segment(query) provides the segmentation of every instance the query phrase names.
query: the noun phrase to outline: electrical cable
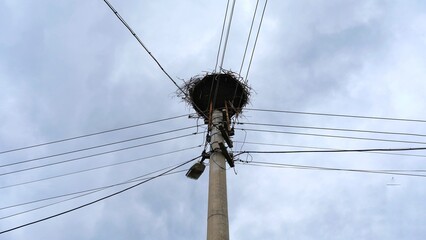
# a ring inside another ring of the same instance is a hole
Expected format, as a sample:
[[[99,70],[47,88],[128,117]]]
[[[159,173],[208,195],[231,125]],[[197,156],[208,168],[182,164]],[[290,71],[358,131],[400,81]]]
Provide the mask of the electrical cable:
[[[103,144],[84,148],[55,154],[26,160],[0,165],[0,168],[15,165],[36,161],[44,159],[66,155],[83,151],[91,150],[94,149],[109,146],[118,144],[128,142],[142,139],[161,135],[165,134],[172,133],[189,129],[194,128],[194,126],[189,126],[191,127],[187,127],[166,131],[162,132],[148,135],[138,137],[119,141]]]
[[[257,0],[251,24],[247,40],[243,56],[242,61],[239,72],[239,76],[241,76],[241,74],[244,63],[250,40],[252,31],[254,24],[257,11],[259,2],[259,0]]]
[[[242,142],[240,143],[242,143],[240,147],[240,152],[242,150],[246,142],[247,136],[247,131],[244,131],[244,137]]]
[[[238,124],[244,125],[265,126],[278,127],[289,128],[310,129],[318,130],[337,131],[351,132],[368,133],[380,134],[397,135],[413,136],[418,137],[426,137],[426,134],[421,134],[402,132],[377,131],[373,130],[348,129],[346,128],[338,128],[318,127],[311,126],[291,125],[280,124],[262,123],[257,123],[239,122]]]
[[[269,112],[278,113],[297,114],[308,115],[323,116],[334,117],[353,118],[366,119],[381,120],[398,121],[417,122],[422,123],[426,123],[426,120],[418,119],[397,118],[387,117],[368,116],[356,115],[341,114],[327,113],[311,112],[299,111],[279,110],[264,109],[254,108],[245,108],[246,111],[250,111]]]
[[[21,203],[5,206],[0,208],[0,211],[7,209],[23,206],[40,202],[42,202],[59,198],[85,193],[85,195],[89,195],[86,193],[90,192],[89,194],[102,190],[131,183],[145,180],[147,179],[143,177],[146,177],[157,172],[170,168],[170,166],[165,168],[164,168],[130,179],[126,181],[121,182],[100,187],[92,188],[69,193],[62,194],[49,197],[41,198],[42,199],[33,200]],[[75,197],[71,198],[75,200]],[[4,218],[0,218],[0,220],[2,219]]]
[[[244,64],[247,52],[251,37],[254,24],[256,16],[259,3],[259,0],[256,1],[255,9],[253,14],[252,21],[250,27],[244,52],[243,56],[242,61],[238,75],[241,79],[242,80],[245,80],[243,79],[242,79],[241,74]],[[235,88],[234,94],[233,96],[232,103],[233,103],[236,97],[239,85],[237,84]],[[244,91],[242,91],[241,94],[239,104],[240,106],[243,97]]]
[[[18,151],[37,147],[44,146],[52,144],[64,142],[92,136],[118,131],[136,127],[147,125],[164,121],[172,120],[186,116],[188,116],[188,114],[183,114],[185,115],[180,115],[178,116],[165,118],[148,122],[136,124],[128,126],[121,127],[108,130],[105,130],[97,132],[82,135],[78,136],[61,139],[48,142],[31,145],[23,147],[20,147],[12,149],[0,151],[0,155],[1,154]]]
[[[200,157],[201,156],[197,156],[197,157],[184,162],[170,169],[150,178],[143,181],[130,186],[118,191],[84,204],[52,215],[30,222],[14,227],[4,230],[0,231],[0,234],[2,234],[16,230],[25,227],[57,217],[77,210],[94,204],[96,203],[112,197],[118,195],[134,188],[138,186],[160,177],[193,161]]]
[[[158,66],[163,72],[183,94],[187,97],[189,97],[187,94],[176,82],[165,70],[159,62],[148,49],[140,39],[137,35],[132,29],[110,3],[106,0],[104,0],[104,1],[117,17],[130,32],[133,36],[140,44],[154,61],[155,61]]]
[[[260,162],[255,162],[252,164],[249,162],[242,161],[244,166],[246,163],[247,165],[256,166],[276,168],[291,168],[305,170],[322,170],[322,169],[318,169],[318,167],[307,165],[302,165],[280,164],[276,163]],[[412,172],[426,172],[426,169],[348,169],[346,170],[363,171],[376,171],[381,173],[383,172],[391,174],[399,173]],[[414,177],[426,177],[426,175],[414,175]],[[333,169],[323,169],[325,170],[335,170],[335,168],[331,168]],[[413,176],[411,173],[409,176]],[[372,172],[375,173],[377,172]]]
[[[234,128],[237,130],[241,130],[257,132],[270,133],[288,134],[297,135],[308,136],[321,137],[336,138],[347,139],[358,140],[377,141],[388,142],[399,143],[420,144],[426,144],[426,142],[414,141],[399,140],[391,139],[374,138],[358,137],[347,136],[337,135],[322,134],[304,133],[297,132],[279,131],[270,130],[262,129],[256,129],[238,128]]]
[[[0,185],[0,189],[4,189],[12,187],[20,186],[33,183],[54,179],[81,173],[85,172],[92,171],[104,168],[120,165],[134,162],[153,158],[167,155],[171,154],[185,151],[201,147],[201,145],[197,145],[199,146],[192,147],[171,151],[164,153],[153,155],[145,157],[139,158],[134,159],[121,162],[114,163],[86,169],[81,170],[67,173],[48,177],[29,181],[1,186]]]
[[[266,162],[253,161],[248,163],[244,163],[244,165],[259,166],[266,167],[285,168],[289,168],[307,170],[316,170],[337,171],[351,172],[368,173],[377,174],[396,175],[401,176],[418,177],[425,178],[426,176],[426,175],[418,174],[412,174],[400,172],[395,172],[376,170],[357,169],[337,168],[326,167],[318,166],[306,165],[284,164],[280,163]]]
[[[77,199],[103,190],[105,189],[97,189],[99,190],[94,190],[90,192],[86,193],[59,201],[41,206],[23,211],[16,213],[0,217],[0,220],[6,219],[12,217],[13,217],[24,214],[30,212],[31,212],[48,207],[49,207],[66,202],[72,200]],[[189,169],[185,169],[183,170],[175,171],[164,175],[162,176],[166,176],[183,172],[188,170]],[[121,185],[122,185],[140,181],[145,180],[148,178],[144,178],[139,180],[134,180],[124,183],[118,184]],[[67,194],[70,195],[72,194]]]
[[[248,77],[252,62],[254,54],[258,39],[262,24],[264,17],[265,12],[268,0],[265,0],[265,2],[262,13],[258,29],[255,40],[253,48],[250,59],[248,66],[247,73],[246,71],[245,81],[248,82]]]
[[[130,179],[126,181],[121,182],[100,187],[83,190],[54,196],[44,198],[30,201],[11,205],[0,208],[0,211],[7,209],[24,206],[27,205],[51,200],[71,196],[73,197],[40,206],[20,212],[0,217],[0,221],[1,220],[19,215],[37,210],[55,205],[72,200],[96,193],[107,189],[128,184],[142,181],[148,179],[147,175],[148,176],[153,174],[167,169],[174,166],[171,166],[164,168]],[[162,176],[170,175],[182,172],[188,170],[180,170],[178,171],[174,171]],[[78,196],[72,196],[77,194]]]
[[[0,176],[8,175],[12,174],[41,168],[55,165],[74,161],[92,157],[103,155],[116,152],[130,149],[145,146],[163,142],[174,140],[199,134],[200,133],[191,133],[193,134],[188,134],[170,138],[156,141],[127,147],[113,150],[99,153],[80,157],[70,159],[57,162],[31,167],[12,171],[3,173],[0,173]]]
[[[227,32],[225,36],[224,47],[221,60],[219,67],[220,70],[224,69],[223,68],[223,64],[225,56],[228,40],[231,27],[232,23],[233,16],[236,0],[233,0],[233,3],[231,8],[230,17],[228,25]]]
[[[415,151],[426,150],[426,147],[420,147],[418,148],[381,148],[359,149],[345,149],[323,150],[304,150],[282,151],[262,151],[250,150],[246,150],[239,152],[235,152],[233,153],[245,154],[243,153],[256,154],[284,154],[305,153],[335,153],[356,152],[383,152],[404,151]]]
[[[215,68],[214,72],[218,71],[217,70],[217,67],[219,60],[220,53],[223,37],[224,32],[226,23],[227,16],[228,14],[229,4],[230,0],[228,0],[227,3],[225,14],[222,27],[221,35],[220,39],[219,46],[216,59]]]
[[[253,47],[251,55],[246,74],[245,78],[242,79],[245,81],[246,84],[248,81],[248,77],[255,51],[259,35],[260,31],[263,21],[266,8],[268,0],[265,0],[265,3],[263,8],[261,17],[258,29]],[[243,65],[246,53],[247,48],[249,41],[252,29],[256,14],[259,1],[257,1],[256,7],[252,22],[252,25],[250,29],[249,39],[248,39],[245,52],[244,53],[243,61],[240,70],[239,75],[241,78],[241,72]],[[243,100],[243,93],[242,91],[241,96],[238,105],[238,106],[241,105],[241,101]],[[232,101],[234,101],[237,93],[237,87],[236,87]]]
[[[334,148],[326,148],[316,147],[306,146],[296,145],[284,144],[264,143],[259,142],[241,141],[234,141],[234,143],[240,143],[265,146],[270,146],[289,147],[301,148],[310,149],[331,150],[338,150],[340,149]],[[426,158],[426,155],[410,154],[395,153],[383,152],[367,152],[365,153],[370,153],[387,155],[406,156],[413,157],[417,157]],[[242,152],[242,149],[240,149],[240,152]]]
[[[138,36],[133,30],[121,16],[115,8],[106,0],[104,0],[104,1],[111,10],[117,17],[139,43],[154,61],[155,61],[158,66],[162,71],[168,78],[178,89],[185,97],[185,98],[190,99],[190,97],[176,82],[162,66],[159,62],[148,49]],[[194,107],[198,109],[199,114],[200,114],[204,115],[203,111],[201,111],[198,107],[194,105]]]

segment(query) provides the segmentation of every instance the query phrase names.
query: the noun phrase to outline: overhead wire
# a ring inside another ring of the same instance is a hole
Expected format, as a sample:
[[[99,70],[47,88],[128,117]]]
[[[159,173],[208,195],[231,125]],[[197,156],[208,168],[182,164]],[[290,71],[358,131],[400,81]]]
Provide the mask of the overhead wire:
[[[223,52],[222,51],[222,56],[221,61],[219,65],[219,69],[222,70],[223,68],[223,64],[226,52],[227,45],[229,37],[230,30],[231,28],[232,22],[234,11],[236,0],[233,0],[232,6],[231,9],[229,22],[227,27],[227,31],[225,36]]]
[[[420,144],[424,145],[426,142],[416,141],[401,140],[391,139],[376,138],[358,137],[348,136],[336,135],[324,134],[306,133],[296,132],[282,131],[278,131],[263,129],[258,129],[238,128],[234,128],[237,130],[242,130],[256,132],[271,133],[286,134],[297,135],[308,136],[319,137],[336,138],[345,139],[358,140],[377,141],[386,142],[399,143]]]
[[[366,119],[379,120],[400,121],[413,122],[426,123],[426,120],[420,119],[397,118],[391,117],[366,116],[360,115],[339,114],[331,113],[310,112],[306,111],[300,111],[278,110],[268,109],[254,108],[245,108],[246,111],[250,111],[269,112],[277,113],[298,114],[306,115],[323,116],[333,117],[352,118]]]
[[[148,49],[138,36],[133,30],[121,16],[115,8],[106,0],[103,0],[116,16],[129,31],[149,55],[156,63],[158,66],[162,71],[168,78],[178,89],[183,95],[186,99],[190,99],[190,97],[187,92],[184,91],[182,87],[179,86],[176,82],[162,66],[159,62]],[[205,115],[195,104],[194,107],[198,109],[198,113],[201,115],[205,116]]]
[[[309,146],[295,145],[287,144],[267,143],[262,142],[242,141],[234,141],[234,143],[239,143],[256,145],[265,146],[272,146],[287,147],[300,148],[311,149],[330,150],[340,150],[337,148],[331,148],[317,147]],[[382,154],[387,155],[406,156],[413,157],[417,157],[426,158],[426,155],[412,154],[393,153],[385,152],[365,152],[367,153]],[[241,152],[244,150],[240,149],[240,153]]]
[[[148,179],[147,175],[148,176],[175,166],[169,166],[164,168],[147,173],[140,176],[116,183],[94,188],[67,193],[48,197],[10,205],[1,207],[0,211],[4,210],[23,206],[47,201],[55,199],[67,197],[71,196],[73,197],[65,199],[51,203],[41,206],[4,216],[0,217],[0,221],[1,220],[26,213],[30,212],[55,205],[65,202],[83,197],[89,195],[108,189],[115,187],[124,185],[136,182],[139,182]],[[175,171],[168,173],[162,176],[170,175],[182,172],[187,170],[178,170],[180,171]],[[73,196],[74,195],[78,195],[79,196]]]
[[[106,189],[107,188],[98,188],[100,189],[92,190],[89,192],[84,193],[77,196],[72,197],[62,200],[47,204],[33,208],[23,211],[0,217],[0,221],[1,220],[13,217],[45,208],[49,207],[66,202],[76,199],[81,198],[85,196],[93,194]],[[148,178],[144,178],[139,180],[134,180],[124,183],[117,184],[116,186],[127,184],[144,180]],[[164,176],[180,173],[186,171],[187,171],[187,169],[183,169],[185,170],[182,170],[171,172],[167,174],[163,175]],[[60,196],[58,197],[53,197],[49,200],[53,199],[63,197],[65,196]],[[68,195],[76,195],[76,193],[72,193],[70,194],[65,194]],[[37,201],[37,202],[46,201],[48,200],[39,200],[41,201]],[[25,205],[27,204],[23,204],[20,206]],[[116,187],[112,186],[110,187]]]
[[[85,134],[77,136],[66,138],[61,139],[47,142],[21,147],[5,150],[1,150],[0,153],[1,154],[18,151],[32,148],[44,146],[52,144],[64,142],[92,136],[108,133],[123,130],[147,125],[161,122],[175,119],[187,116],[190,114],[185,114],[183,115],[176,116],[174,117],[170,117],[152,121],[121,127],[116,128],[92,133]]]
[[[225,42],[224,44],[225,46],[223,51],[222,48],[223,37],[225,30],[226,22],[228,15],[230,0],[228,0],[227,3],[224,17],[222,27],[221,33],[218,50],[216,60],[214,73],[218,72],[216,71],[219,63],[219,72],[223,71],[222,70],[224,52],[226,51],[226,46],[228,39],[230,24],[229,22],[228,26],[228,30],[225,38]],[[219,85],[219,81],[217,81],[217,74],[212,82],[211,80],[211,85],[209,93],[208,102],[209,100],[209,106],[212,102],[213,106],[216,102],[216,99]],[[233,0],[233,6],[231,12],[231,22],[235,3],[235,0]],[[220,65],[219,61],[221,50],[222,50],[222,58]],[[213,93],[214,83],[217,82],[214,94]],[[206,116],[206,120],[207,119],[211,116]],[[209,134],[209,130],[208,133],[206,134]]]
[[[244,125],[264,126],[277,127],[289,128],[308,129],[318,130],[335,131],[351,132],[364,133],[384,134],[393,135],[400,135],[409,136],[422,137],[426,137],[426,134],[409,133],[405,132],[392,132],[386,131],[364,130],[358,129],[338,128],[320,127],[312,126],[290,125],[283,124],[261,123],[239,122],[237,124]]]
[[[246,47],[243,58],[239,73],[239,76],[247,85],[248,81],[248,77],[251,66],[253,60],[254,54],[257,44],[259,35],[263,21],[266,8],[268,0],[265,0],[265,3],[263,8],[261,17],[256,35],[256,36],[252,50],[250,60],[248,65],[246,74],[244,79],[241,77],[241,73],[245,59],[245,57],[247,49],[251,35],[252,28],[254,23],[258,6],[259,0],[258,0],[256,4],[255,11],[253,17],[247,42]],[[234,102],[235,98],[236,98],[237,90],[238,87],[236,86],[232,102]],[[243,92],[241,92],[241,94],[238,105],[241,105],[241,103],[243,99]]]
[[[70,151],[44,156],[16,162],[0,165],[0,168],[5,167],[22,164],[35,161],[61,156],[79,152],[105,147],[128,142],[156,136],[164,135],[165,134],[177,132],[190,129],[196,127],[192,126],[188,126],[190,127],[185,127],[177,129],[165,131],[158,133],[151,134],[124,140],[117,141],[99,145],[83,148],[78,149]]]
[[[64,212],[57,214],[29,223],[13,228],[0,232],[1,234],[15,230],[26,226],[47,220],[67,213],[92,204],[121,193],[153,179],[162,176],[166,175],[168,173],[164,173],[148,179],[146,181],[142,182],[120,191],[89,203],[80,206]],[[115,9],[110,5],[108,1],[104,0],[111,9],[122,22],[129,30],[132,34],[139,42],[149,54],[153,58],[160,68],[170,79],[178,88],[179,90],[183,91],[177,84],[163,68],[160,64],[149,51],[133,31],[121,17]],[[361,171],[363,172],[367,170],[346,169],[332,168],[325,168],[323,167],[309,166],[316,169],[321,168],[320,170],[349,171]],[[253,49],[252,56],[250,61],[249,68],[250,70],[250,67],[254,52],[254,47]],[[246,74],[246,80],[248,76],[249,71],[249,69]],[[368,171],[370,173],[376,173],[378,172]],[[267,0],[266,0],[265,5],[264,11],[265,11]],[[222,57],[222,64],[223,62],[224,54]],[[297,165],[298,166],[307,167],[302,165]],[[426,176],[422,175],[418,176],[426,177]],[[260,25],[259,27],[258,34],[260,30]],[[266,163],[269,164],[276,164],[274,163]],[[258,162],[252,162],[255,163],[260,163]],[[388,118],[384,120],[389,120]],[[188,162],[183,163],[187,164]],[[193,161],[194,159],[190,160]],[[263,13],[262,16],[263,19]],[[257,36],[256,39],[257,42]],[[234,3],[235,5],[235,0]],[[382,119],[384,118],[379,118]],[[413,175],[408,175],[411,176]]]
[[[399,172],[397,169],[395,172],[389,171],[377,170],[357,169],[341,168],[327,167],[307,165],[286,164],[280,163],[268,162],[256,161],[252,161],[247,163],[243,163],[244,165],[255,166],[269,167],[282,168],[289,168],[307,170],[316,170],[335,171],[354,172],[363,173],[380,174],[400,176],[416,177],[425,178],[426,176],[426,175],[420,174],[414,174]]]
[[[214,72],[216,72],[219,61],[220,52],[222,44],[223,36],[225,28],[228,12],[230,0],[227,1],[226,11],[225,9],[225,14],[223,22],[221,34],[219,43],[219,47],[218,48]]]
[[[263,8],[261,17],[258,29],[255,40],[251,55],[247,70],[245,77],[245,81],[248,82],[248,77],[252,62],[253,58],[257,43],[259,35],[263,21],[266,8],[268,1],[269,0],[265,0],[265,3]]]
[[[22,172],[41,168],[56,165],[65,163],[75,161],[92,157],[99,156],[103,155],[117,152],[135,148],[150,145],[168,141],[174,140],[191,136],[195,135],[200,133],[190,133],[192,134],[180,135],[182,136],[173,137],[161,140],[151,142],[132,146],[113,150],[103,152],[75,158],[65,160],[46,164],[37,166],[30,167],[22,169],[7,172],[1,173],[0,172],[0,176],[3,176]]]
[[[256,3],[255,8],[252,19],[251,25],[250,27],[248,36],[244,52],[241,65],[240,67],[239,74],[237,75],[241,76],[242,68],[243,68],[246,56],[246,55],[248,48],[252,33],[252,31],[254,24],[257,11],[259,2],[259,0],[257,0]]]
[[[201,147],[201,145],[197,145],[199,146],[190,147],[159,154],[151,155],[152,156],[143,157],[125,161],[113,163],[85,169],[62,174],[33,180],[17,183],[1,186],[0,185],[0,189],[4,189],[14,187],[30,184],[47,180],[49,180],[63,177],[77,174],[96,170],[109,167],[126,164],[139,161],[158,157],[176,153],[185,151]]]
[[[148,179],[146,178],[142,178],[142,176],[141,176],[137,178],[139,179],[134,179],[123,182],[108,185],[100,187],[93,188],[62,194],[49,197],[42,198],[25,202],[23,202],[16,204],[8,205],[0,208],[0,211],[12,208],[19,207],[27,205],[32,204],[43,202],[55,199],[62,198],[79,194],[85,194],[83,195],[78,195],[80,196],[70,198],[53,203],[47,204],[50,206],[54,205],[74,199],[89,195],[99,191],[114,187],[132,183],[137,182]],[[164,176],[187,171],[187,169],[186,168],[185,170],[181,170],[167,174]],[[2,216],[4,217],[0,217],[0,221],[1,220],[5,218],[12,217],[10,216]],[[35,210],[40,209],[38,206],[37,208],[32,209],[30,210]],[[47,207],[47,205],[46,204],[43,208]]]
[[[415,151],[426,150],[426,147],[420,147],[416,148],[376,148],[354,149],[344,149],[322,150],[299,150],[271,151],[267,151],[247,150],[234,152],[237,153],[242,154],[246,153],[253,154],[283,154],[304,153],[336,153],[357,152],[385,152],[406,151]]]
[[[130,32],[133,36],[145,50],[149,55],[156,63],[158,66],[162,71],[177,88],[187,97],[188,97],[187,94],[176,82],[165,70],[159,62],[148,49],[138,36],[133,30],[121,16],[115,8],[106,0],[104,0],[104,1],[112,11],[123,24]]]
[[[0,234],[4,234],[21,228],[25,227],[57,217],[80,209],[94,204],[112,197],[121,194],[130,190],[136,187],[153,180],[173,171],[195,160],[201,156],[197,156],[197,157],[184,162],[159,174],[149,178],[145,180],[130,186],[123,189],[107,195],[105,196],[89,202],[70,209],[43,218],[30,222],[0,231]]]
[[[243,81],[245,80],[241,77],[241,74],[245,61],[248,48],[252,34],[252,32],[253,28],[257,13],[258,6],[259,4],[259,0],[257,0],[256,3],[252,19],[248,35],[241,64],[240,69],[238,73],[238,77]],[[239,85],[237,84],[236,84],[232,101],[232,103],[234,103],[237,93]],[[238,105],[240,105],[243,98],[244,91],[242,91]]]

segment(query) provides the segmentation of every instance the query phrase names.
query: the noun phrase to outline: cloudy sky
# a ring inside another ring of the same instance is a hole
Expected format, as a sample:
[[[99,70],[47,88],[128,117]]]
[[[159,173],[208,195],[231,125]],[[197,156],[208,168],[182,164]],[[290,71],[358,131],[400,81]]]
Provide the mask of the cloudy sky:
[[[80,195],[75,195],[22,205],[29,202],[124,182],[167,167],[182,163],[198,156],[203,149],[205,129],[201,120],[184,116],[195,112],[175,95],[176,88],[117,18],[103,1],[2,0],[0,7],[0,153],[0,232],[5,230],[59,213],[110,194],[131,185],[122,185],[29,212],[23,212]],[[426,123],[337,117],[258,111],[252,109],[264,109],[413,119],[425,119],[426,59],[426,2],[418,0],[361,0],[273,1],[268,2],[248,81],[253,90],[251,102],[239,121],[246,124],[237,125],[234,150],[305,150],[309,147],[338,149],[423,147],[426,141],[424,136],[335,131],[250,125],[256,123],[419,134],[426,134]],[[227,171],[230,239],[424,239],[426,235],[425,178],[401,175],[266,167],[237,163],[235,170]],[[187,179],[184,172],[158,178],[129,191],[65,215],[0,235],[0,239],[203,239],[206,235],[208,171],[197,181]],[[196,75],[214,70],[227,1],[188,0],[178,1],[110,1],[169,74],[180,84]],[[387,170],[415,170],[402,173],[421,175],[426,168],[426,151],[415,151],[397,155],[365,153],[252,154],[240,156],[241,160],[350,169]],[[239,0],[236,4],[223,68],[239,72],[256,0]],[[7,150],[158,120],[165,118],[173,119],[84,138],[11,152]],[[378,139],[382,141],[275,133],[269,131],[316,134]],[[54,155],[133,138],[140,139],[58,156]],[[139,159],[144,159],[123,164],[76,173],[87,169]],[[122,148],[130,149],[86,158],[81,158]]]

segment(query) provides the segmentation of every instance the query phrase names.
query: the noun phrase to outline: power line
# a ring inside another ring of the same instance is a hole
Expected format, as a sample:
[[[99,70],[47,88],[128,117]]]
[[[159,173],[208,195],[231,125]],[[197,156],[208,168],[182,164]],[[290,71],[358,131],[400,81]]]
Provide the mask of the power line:
[[[137,182],[147,179],[143,177],[146,177],[150,175],[167,169],[174,166],[169,166],[164,168],[133,178],[125,181],[100,187],[92,188],[69,193],[62,194],[53,196],[25,202],[6,206],[0,208],[0,211],[3,210],[17,207],[36,203],[65,197],[90,192],[89,194],[102,190],[114,187],[119,186],[130,183]],[[0,220],[2,219],[1,217]]]
[[[21,169],[3,173],[0,173],[0,176],[8,175],[12,174],[41,168],[55,165],[74,161],[92,157],[103,155],[120,151],[122,151],[134,148],[145,146],[154,144],[164,142],[178,139],[191,136],[200,133],[191,133],[193,134],[188,134],[170,138],[156,141],[137,145],[132,146],[118,149],[99,153],[80,157],[70,159],[52,163],[37,166]]]
[[[161,135],[185,130],[193,128],[196,128],[193,126],[189,126],[191,127],[186,127],[157,133],[143,136],[124,140],[108,143],[79,149],[66,152],[59,153],[51,155],[40,157],[35,158],[11,163],[0,165],[0,168],[15,165],[22,164],[26,163],[54,157],[66,155],[83,151],[91,150],[94,149],[109,146],[118,144],[128,142],[142,139]]]
[[[183,94],[187,97],[189,97],[187,94],[176,82],[165,70],[159,62],[148,49],[140,39],[137,35],[132,29],[121,16],[107,0],[104,0],[104,1],[117,17],[130,32],[139,43],[145,50],[156,63],[163,72]]]
[[[422,147],[418,148],[381,148],[359,149],[345,149],[323,150],[306,150],[284,151],[259,151],[251,150],[239,151],[235,151],[235,153],[244,154],[244,153],[251,154],[283,154],[304,153],[335,153],[356,152],[384,152],[405,151],[413,151],[426,150],[426,147]]]
[[[257,11],[259,2],[259,0],[257,0],[255,7],[250,28],[246,44],[243,56],[242,61],[239,72],[239,76],[241,76],[242,69],[244,65],[244,63],[250,40],[252,31],[254,24]]]
[[[370,119],[379,120],[400,121],[415,122],[426,123],[426,120],[418,119],[397,118],[385,117],[369,116],[353,115],[341,114],[325,113],[311,112],[299,111],[279,110],[264,109],[254,108],[245,108],[245,110],[252,111],[268,112],[281,113],[295,114],[312,115],[321,116],[338,117],[351,118]]]
[[[337,135],[322,134],[304,133],[295,132],[281,131],[277,131],[262,129],[256,129],[238,128],[234,128],[237,130],[252,131],[256,132],[273,133],[287,134],[298,135],[308,136],[321,137],[337,138],[346,139],[359,140],[378,141],[387,142],[400,143],[421,144],[426,144],[426,142],[414,141],[399,140],[391,139],[374,138],[358,137],[347,136]]]
[[[327,148],[317,147],[307,146],[295,145],[285,144],[265,143],[258,142],[244,141],[234,141],[234,143],[250,144],[254,145],[269,146],[290,147],[300,148],[311,149],[330,150],[340,150],[336,148]],[[426,158],[426,155],[408,154],[397,153],[381,152],[365,152],[368,153],[380,154],[389,155],[406,156],[413,157],[417,157]]]
[[[201,147],[201,145],[197,145],[199,146],[190,147],[182,149],[171,151],[164,153],[149,156],[125,161],[111,164],[104,165],[96,167],[81,170],[67,173],[53,176],[34,180],[18,183],[2,186],[0,186],[0,189],[2,189],[24,185],[43,181],[48,180],[54,179],[81,173],[85,172],[92,171],[104,168],[120,165],[134,162],[153,158],[167,155],[193,149],[200,147]]]
[[[66,202],[72,200],[80,198],[85,196],[90,195],[95,193],[107,189],[105,188],[100,188],[96,190],[92,190],[91,192],[84,193],[79,195],[52,203],[41,206],[23,211],[12,214],[6,216],[0,217],[0,220],[24,214],[30,212],[31,212],[48,207],[49,207]],[[148,178],[142,178],[144,179],[134,180],[128,182],[117,184],[117,186],[145,180]],[[176,171],[163,175],[163,176],[175,174],[187,171],[189,169],[185,169],[183,170]],[[61,196],[59,197],[53,197],[49,199],[59,198],[61,197]],[[71,194],[66,194],[69,195],[74,195],[77,193],[73,193]],[[44,201],[46,200],[41,200],[37,202]]]
[[[138,183],[131,186],[125,188],[121,190],[97,199],[93,201],[87,203],[56,214],[43,218],[24,224],[11,228],[1,231],[0,234],[2,234],[16,230],[21,228],[41,222],[60,216],[77,210],[94,204],[96,203],[125,192],[138,186],[155,179],[164,175],[195,160],[201,156],[197,156],[197,157],[184,162],[170,169],[150,178]]]
[[[339,168],[323,167],[321,166],[303,165],[287,164],[268,162],[250,161],[252,162],[245,162],[244,165],[259,166],[265,167],[282,168],[289,168],[307,170],[316,170],[337,171],[351,172],[368,173],[377,174],[396,175],[401,176],[418,177],[425,178],[426,176],[426,175],[418,174],[413,174],[398,172],[398,170],[394,172],[388,171],[377,170],[355,169]]]
[[[52,144],[64,142],[92,136],[118,131],[136,127],[147,125],[164,121],[172,120],[186,116],[188,116],[188,114],[184,114],[186,115],[181,115],[173,117],[170,117],[152,121],[121,127],[108,130],[105,130],[97,132],[82,135],[78,136],[61,139],[48,142],[31,145],[2,151],[0,151],[0,154],[23,150],[37,147],[44,146]]]
[[[265,0],[265,2],[262,13],[258,29],[255,40],[252,52],[249,63],[245,78],[245,81],[248,81],[248,77],[249,73],[253,58],[254,54],[258,39],[259,35],[263,20],[267,4],[268,0]]]
[[[272,146],[287,147],[304,148],[309,149],[313,149],[330,150],[335,150],[335,148],[328,148],[314,147],[298,145],[285,144],[269,143],[260,142],[244,141],[234,141],[234,143],[249,144],[255,145],[268,146]]]
[[[220,53],[223,37],[224,32],[226,23],[226,21],[228,13],[229,6],[230,0],[228,0],[227,3],[225,14],[222,27],[221,36],[220,38],[218,50],[216,59],[215,68],[215,72],[217,71],[217,67],[219,60]]]
[[[263,20],[266,8],[267,2],[267,0],[265,0],[265,5],[264,5],[260,21],[258,29],[253,47],[250,59],[245,78],[244,77],[246,84],[248,81],[248,76],[252,62],[257,43],[259,35]],[[256,14],[259,1],[260,0],[258,0],[256,4],[256,6],[250,29],[250,31],[247,42],[246,47],[243,58],[239,74],[240,77],[244,62],[247,49],[251,35],[251,33]],[[234,102],[237,92],[237,86],[235,89],[233,100]],[[239,104],[241,104],[242,99],[244,98],[240,97],[240,101]]]
[[[318,130],[337,131],[351,132],[368,133],[380,134],[397,135],[413,136],[418,137],[426,137],[426,134],[409,133],[405,132],[393,132],[385,131],[365,130],[356,129],[338,128],[318,127],[311,126],[291,125],[280,124],[262,123],[255,123],[241,122],[236,123],[239,124],[244,125],[265,126],[278,127],[289,128],[310,129]]]
[[[72,200],[96,193],[107,189],[123,185],[142,181],[148,179],[147,176],[151,175],[158,172],[165,170],[174,166],[169,166],[140,176],[121,182],[100,187],[83,190],[59,195],[49,197],[30,201],[16,204],[3,207],[0,208],[0,211],[3,210],[32,204],[46,201],[65,197],[70,196],[74,197],[65,199],[30,209],[20,212],[1,217],[0,216],[0,220],[1,220],[19,215],[37,210],[55,205]],[[178,171],[174,171],[163,175],[163,176],[170,175],[182,172],[187,170],[180,170]],[[77,196],[72,196],[74,195],[79,195]]]
[[[220,61],[219,69],[222,69],[225,55],[228,41],[230,31],[231,27],[232,21],[236,0],[233,0],[232,6],[231,8],[230,17],[226,34],[225,36],[224,47],[222,54],[221,63]]]

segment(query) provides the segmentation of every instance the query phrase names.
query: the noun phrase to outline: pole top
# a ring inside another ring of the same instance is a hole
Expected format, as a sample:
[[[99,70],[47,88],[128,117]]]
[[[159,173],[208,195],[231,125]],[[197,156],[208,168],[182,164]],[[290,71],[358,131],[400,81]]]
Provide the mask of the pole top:
[[[241,112],[243,107],[247,104],[249,99],[250,89],[246,83],[241,80],[242,78],[237,74],[230,71],[217,73],[207,73],[206,75],[196,76],[190,79],[183,87],[187,94],[185,100],[192,105],[198,114],[206,119],[209,114],[210,108],[213,108],[210,110],[221,110],[226,108],[229,114],[229,117]]]

